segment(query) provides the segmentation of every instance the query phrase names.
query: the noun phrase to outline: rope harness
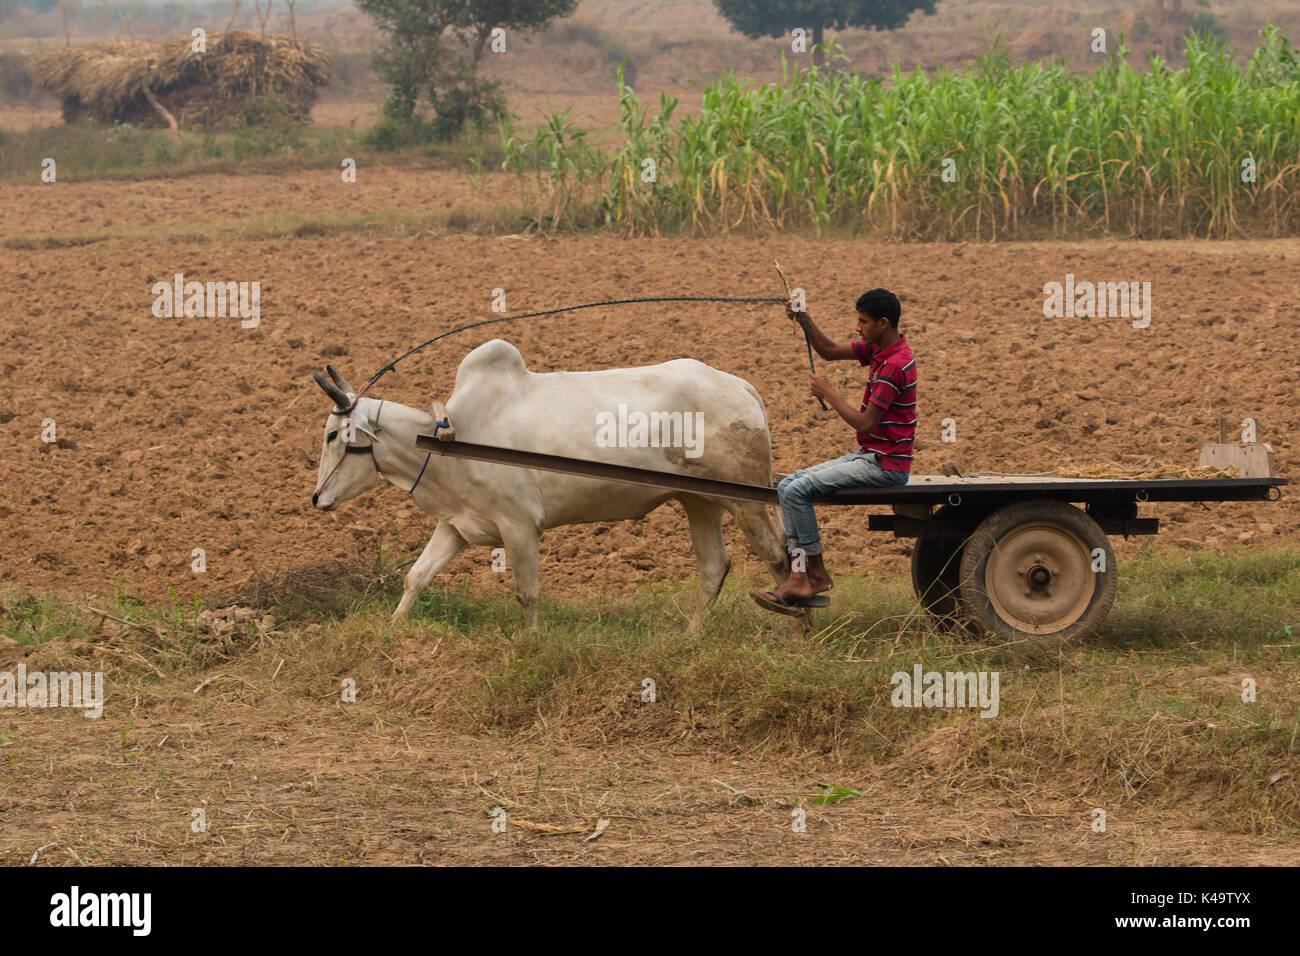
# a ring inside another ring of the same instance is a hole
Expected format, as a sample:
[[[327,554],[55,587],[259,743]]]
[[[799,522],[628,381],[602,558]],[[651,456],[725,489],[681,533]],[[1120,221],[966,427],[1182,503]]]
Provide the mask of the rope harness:
[[[374,446],[382,432],[379,421],[384,401],[380,399],[375,415],[373,433],[366,432],[372,439],[369,444],[363,446],[344,443],[344,454],[315,489],[313,498],[321,491],[345,460],[347,454],[370,454],[377,473],[383,474],[374,455]],[[426,454],[426,458],[414,482],[407,494],[412,497],[422,478],[431,457],[431,452]],[[450,428],[450,421],[444,420],[435,422],[433,433],[435,437],[441,428]],[[332,411],[336,414],[347,415],[357,407],[358,398],[351,408],[345,410],[335,407]]]

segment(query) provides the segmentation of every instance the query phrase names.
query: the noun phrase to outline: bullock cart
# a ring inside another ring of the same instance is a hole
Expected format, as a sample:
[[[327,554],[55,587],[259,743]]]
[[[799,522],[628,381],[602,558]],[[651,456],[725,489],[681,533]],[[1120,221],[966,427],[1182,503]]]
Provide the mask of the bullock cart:
[[[1170,502],[1277,501],[1287,480],[1280,477],[1120,479],[974,475],[959,477],[916,475],[905,485],[833,492],[815,499],[820,506],[890,506],[892,514],[868,514],[867,529],[915,539],[911,567],[913,588],[926,611],[945,625],[986,632],[1008,640],[1079,640],[1093,633],[1105,619],[1116,597],[1118,572],[1108,535],[1152,535],[1159,532],[1159,518],[1138,516],[1139,504]],[[644,484],[707,495],[778,505],[775,488],[422,436],[416,440],[419,448],[440,454],[527,468]]]

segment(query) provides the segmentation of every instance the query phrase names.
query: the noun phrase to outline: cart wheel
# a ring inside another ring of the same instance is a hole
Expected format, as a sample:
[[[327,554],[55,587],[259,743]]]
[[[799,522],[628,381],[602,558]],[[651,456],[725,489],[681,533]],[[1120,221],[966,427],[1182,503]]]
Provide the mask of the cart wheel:
[[[912,553],[911,574],[914,591],[925,610],[943,625],[954,625],[964,616],[961,611],[959,590],[963,540],[955,538],[922,537],[917,539]],[[945,505],[936,510],[934,517],[941,518],[953,509]]]
[[[961,563],[960,602],[965,612],[983,629],[1002,639],[1061,642],[1088,636],[1104,621],[1116,597],[1118,572],[1109,541],[1097,523],[1083,511],[1062,501],[1019,501],[993,512],[980,524],[965,547]]]

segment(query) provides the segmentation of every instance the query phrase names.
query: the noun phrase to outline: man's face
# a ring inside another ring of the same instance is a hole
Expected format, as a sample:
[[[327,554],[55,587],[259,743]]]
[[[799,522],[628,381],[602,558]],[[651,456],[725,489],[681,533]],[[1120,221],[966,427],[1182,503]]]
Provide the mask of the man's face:
[[[862,341],[868,344],[877,344],[882,340],[890,326],[888,319],[883,318],[875,319],[859,311],[857,315],[857,331]]]

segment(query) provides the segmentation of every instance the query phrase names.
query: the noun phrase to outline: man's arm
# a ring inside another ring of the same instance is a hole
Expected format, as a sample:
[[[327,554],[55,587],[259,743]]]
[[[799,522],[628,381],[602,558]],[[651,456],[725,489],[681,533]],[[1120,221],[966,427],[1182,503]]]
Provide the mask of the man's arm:
[[[856,359],[852,342],[837,343],[818,328],[807,313],[795,313],[787,303],[786,310],[787,316],[793,320],[800,323],[807,330],[812,347],[823,360],[830,360]]]
[[[883,417],[884,408],[869,400],[865,411],[855,407],[836,393],[827,381],[818,375],[811,378],[811,393],[825,400],[836,413],[859,433],[869,435]]]

